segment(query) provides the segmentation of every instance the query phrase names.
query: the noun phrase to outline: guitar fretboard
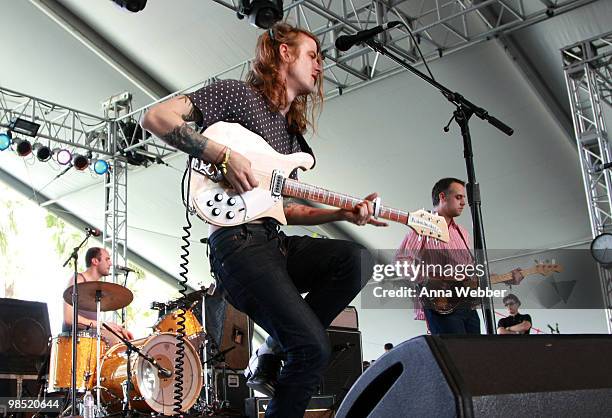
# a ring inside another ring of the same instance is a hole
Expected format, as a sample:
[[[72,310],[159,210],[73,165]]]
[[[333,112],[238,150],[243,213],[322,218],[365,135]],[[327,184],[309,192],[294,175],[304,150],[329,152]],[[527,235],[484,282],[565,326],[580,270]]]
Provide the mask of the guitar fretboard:
[[[299,182],[295,180],[286,178],[281,192],[285,196],[300,198],[344,209],[350,210],[363,201],[363,199],[354,197],[346,194],[334,192],[323,188]],[[383,204],[380,209],[379,217],[404,224],[408,224],[409,212],[384,206]]]
[[[500,283],[512,280],[513,279],[512,274],[512,272],[508,272],[503,274],[497,275],[491,277],[491,283],[494,284]],[[538,274],[538,271],[537,267],[530,267],[532,268],[522,269],[522,273],[525,278],[531,275]]]

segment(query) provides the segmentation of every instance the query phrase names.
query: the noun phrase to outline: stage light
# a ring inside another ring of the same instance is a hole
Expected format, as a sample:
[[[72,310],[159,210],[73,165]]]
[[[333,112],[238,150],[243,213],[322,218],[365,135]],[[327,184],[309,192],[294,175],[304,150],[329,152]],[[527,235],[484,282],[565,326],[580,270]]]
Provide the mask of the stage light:
[[[99,175],[102,175],[108,172],[109,168],[109,165],[107,161],[99,159],[95,160],[94,159],[93,168],[94,172]]]
[[[79,154],[75,154],[72,160],[72,163],[75,169],[82,171],[86,169],[89,165],[89,160],[86,156]]]
[[[34,122],[19,118],[17,118],[11,122],[9,126],[9,129],[14,132],[26,135],[31,137],[35,137],[37,135],[40,125]]]
[[[148,0],[113,0],[114,2],[123,8],[125,8],[131,12],[135,13],[140,11],[144,9],[146,5],[147,1]]]
[[[72,155],[70,151],[66,149],[57,148],[53,150],[54,157],[58,164],[62,165],[66,165],[70,163],[72,159]]]
[[[0,151],[3,151],[9,148],[12,142],[12,135],[10,131],[4,133],[0,133]]]
[[[17,138],[12,141],[16,145],[15,149],[17,153],[19,156],[24,157],[28,155],[32,152],[32,144],[26,139]]]
[[[249,23],[259,28],[266,29],[270,28],[275,23],[279,21],[283,18],[283,4],[282,0],[240,0],[238,8],[238,18],[241,19],[248,16]]]
[[[52,152],[50,148],[40,143],[35,143],[33,146],[33,150],[38,160],[42,162],[45,162],[51,159],[52,155]]]

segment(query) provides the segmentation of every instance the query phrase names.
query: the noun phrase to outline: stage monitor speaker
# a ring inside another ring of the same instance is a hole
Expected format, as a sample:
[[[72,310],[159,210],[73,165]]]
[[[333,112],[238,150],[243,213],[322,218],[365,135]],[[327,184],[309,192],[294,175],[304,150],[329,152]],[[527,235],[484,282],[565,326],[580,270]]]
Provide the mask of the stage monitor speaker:
[[[45,303],[35,302],[6,298],[0,298],[0,373],[19,374],[37,374],[48,353],[48,345],[51,334],[47,307]]]
[[[344,400],[337,414],[340,418],[422,417],[497,417],[520,416],[555,417],[564,416],[610,416],[612,404],[612,335],[513,335],[508,336],[423,336],[404,342],[379,358],[359,379]]]
[[[318,392],[321,395],[331,395],[335,397],[338,405],[342,401],[354,383],[362,373],[362,364],[361,333],[358,331],[331,328],[326,331],[329,337],[332,350],[330,364],[322,379]]]

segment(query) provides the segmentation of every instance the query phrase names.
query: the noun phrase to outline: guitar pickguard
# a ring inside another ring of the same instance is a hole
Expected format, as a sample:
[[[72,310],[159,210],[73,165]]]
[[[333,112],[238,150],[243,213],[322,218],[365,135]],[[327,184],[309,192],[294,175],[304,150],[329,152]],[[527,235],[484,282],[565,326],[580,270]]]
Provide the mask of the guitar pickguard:
[[[231,226],[243,224],[257,218],[261,214],[265,212],[278,202],[278,199],[273,198],[268,191],[260,188],[256,188],[241,195],[230,189],[223,188],[219,185],[215,185],[205,190],[201,190],[193,200],[201,216],[211,223],[220,226]]]

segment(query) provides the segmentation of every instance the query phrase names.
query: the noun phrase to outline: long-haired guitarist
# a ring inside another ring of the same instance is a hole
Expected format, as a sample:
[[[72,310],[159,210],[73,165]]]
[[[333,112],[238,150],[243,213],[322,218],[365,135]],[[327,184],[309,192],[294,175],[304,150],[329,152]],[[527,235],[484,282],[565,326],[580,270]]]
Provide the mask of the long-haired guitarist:
[[[373,258],[361,245],[346,241],[287,236],[279,231],[278,222],[265,219],[231,227],[211,226],[210,243],[212,268],[229,301],[238,309],[246,313],[272,336],[256,351],[257,362],[251,361],[249,386],[273,396],[266,412],[267,417],[302,417],[307,404],[329,361],[332,352],[325,330],[331,322],[353,299],[365,284],[368,274],[361,274],[362,267],[371,273]],[[322,98],[322,61],[319,41],[312,33],[279,22],[259,37],[254,62],[246,82],[231,80],[218,81],[191,94],[170,99],[155,106],[146,113],[142,126],[174,147],[205,162],[218,164],[227,182],[240,194],[250,191],[258,186],[249,157],[207,138],[190,127],[186,122],[195,122],[203,129],[219,121],[235,122],[260,136],[278,153],[312,152],[302,136],[312,125]],[[289,224],[311,225],[343,220],[360,225],[371,224],[378,226],[387,225],[372,218],[375,194],[371,194],[351,210],[314,208],[285,200],[284,213]],[[298,177],[294,170],[290,177]],[[309,292],[305,298],[300,295]]]

